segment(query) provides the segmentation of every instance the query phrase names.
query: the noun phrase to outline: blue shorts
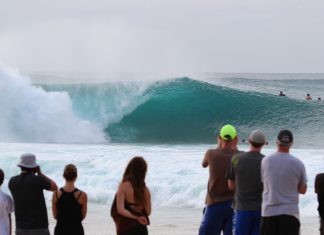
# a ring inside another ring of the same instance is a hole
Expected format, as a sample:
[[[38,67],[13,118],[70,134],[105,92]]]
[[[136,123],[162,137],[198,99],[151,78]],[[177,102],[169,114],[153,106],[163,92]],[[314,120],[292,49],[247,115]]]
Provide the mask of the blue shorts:
[[[203,217],[199,230],[199,235],[220,235],[223,230],[223,235],[232,235],[233,208],[231,208],[232,202],[232,200],[221,203],[219,203],[208,206],[205,208]]]
[[[260,233],[261,214],[261,210],[249,211],[238,210],[234,212],[233,221],[233,231],[234,235],[259,235]]]

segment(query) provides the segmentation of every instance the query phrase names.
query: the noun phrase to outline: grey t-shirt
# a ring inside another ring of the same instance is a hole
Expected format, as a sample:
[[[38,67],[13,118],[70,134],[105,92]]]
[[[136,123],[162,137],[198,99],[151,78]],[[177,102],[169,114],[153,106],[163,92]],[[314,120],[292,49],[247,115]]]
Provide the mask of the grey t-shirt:
[[[262,188],[261,176],[260,172],[261,162],[264,156],[260,152],[251,151],[249,152],[233,156],[228,176],[228,179],[235,181],[236,186],[235,193],[234,208],[237,210],[261,210],[262,194]]]
[[[298,204],[299,200],[299,193],[298,189],[300,185],[305,185],[307,182],[305,167],[303,163],[299,159],[288,153],[277,152],[264,158],[261,165],[261,178],[264,188],[262,198],[262,217],[281,215],[285,214],[299,217],[299,212]]]

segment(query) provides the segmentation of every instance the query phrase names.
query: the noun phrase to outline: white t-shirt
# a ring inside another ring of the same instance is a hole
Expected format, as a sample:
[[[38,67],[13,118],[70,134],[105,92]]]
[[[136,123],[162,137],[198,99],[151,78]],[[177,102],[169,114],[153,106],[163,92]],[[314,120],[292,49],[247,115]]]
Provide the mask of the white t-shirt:
[[[8,214],[12,213],[14,209],[13,204],[13,202],[10,196],[4,193],[0,190],[0,234],[3,235],[9,235],[10,227]]]
[[[277,152],[264,158],[263,158],[261,166],[261,178],[263,182],[264,189],[263,189],[262,212],[262,217],[282,215],[284,214],[299,217],[299,210],[298,206],[299,198],[299,193],[298,189],[299,185],[305,185],[307,182],[305,167],[303,163],[299,159],[288,153]]]

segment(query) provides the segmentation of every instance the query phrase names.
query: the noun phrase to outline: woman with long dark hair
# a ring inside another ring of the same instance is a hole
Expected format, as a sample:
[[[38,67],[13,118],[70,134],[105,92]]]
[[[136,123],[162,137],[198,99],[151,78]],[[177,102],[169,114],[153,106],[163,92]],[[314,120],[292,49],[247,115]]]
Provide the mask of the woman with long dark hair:
[[[147,170],[147,165],[145,160],[141,157],[135,157],[130,160],[127,166],[123,176],[122,181],[119,185],[111,210],[111,215],[114,220],[116,225],[117,235],[148,235],[147,225],[149,224],[149,216],[151,212],[151,198],[149,190],[146,186],[145,182],[145,178]]]
[[[74,184],[77,178],[77,170],[76,166],[72,164],[65,165],[63,176],[65,179],[65,186],[61,188],[53,193],[52,203],[52,207],[53,215],[57,222],[54,232],[55,235],[84,235],[84,229],[83,231],[82,221],[85,217],[87,212],[87,194],[84,192],[76,188]]]

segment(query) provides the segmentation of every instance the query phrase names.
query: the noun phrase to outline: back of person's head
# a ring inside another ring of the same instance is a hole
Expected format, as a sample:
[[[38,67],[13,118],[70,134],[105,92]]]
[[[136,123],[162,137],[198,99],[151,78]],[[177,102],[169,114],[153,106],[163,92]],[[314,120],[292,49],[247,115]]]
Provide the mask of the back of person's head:
[[[225,125],[221,128],[219,136],[223,141],[227,142],[231,142],[236,139],[237,139],[237,132],[234,126],[233,126],[229,124],[228,124],[226,125]]]
[[[131,159],[126,168],[123,177],[123,182],[129,181],[130,182],[132,186],[134,191],[135,201],[140,204],[143,205],[145,204],[145,196],[144,194],[146,185],[145,184],[145,180],[147,169],[147,164],[143,157],[138,157],[138,156]]]
[[[3,183],[4,179],[4,173],[2,169],[0,169],[0,187]]]
[[[293,135],[291,131],[287,129],[283,129],[278,133],[277,140],[277,144],[279,147],[288,148],[288,149],[292,146],[293,142]]]
[[[249,142],[253,147],[258,148],[262,147],[266,142],[266,139],[264,133],[260,130],[257,129],[257,130],[252,131],[249,137]]]
[[[72,181],[76,179],[77,177],[77,170],[76,166],[72,164],[69,164],[65,166],[63,176],[64,177],[66,181]]]

